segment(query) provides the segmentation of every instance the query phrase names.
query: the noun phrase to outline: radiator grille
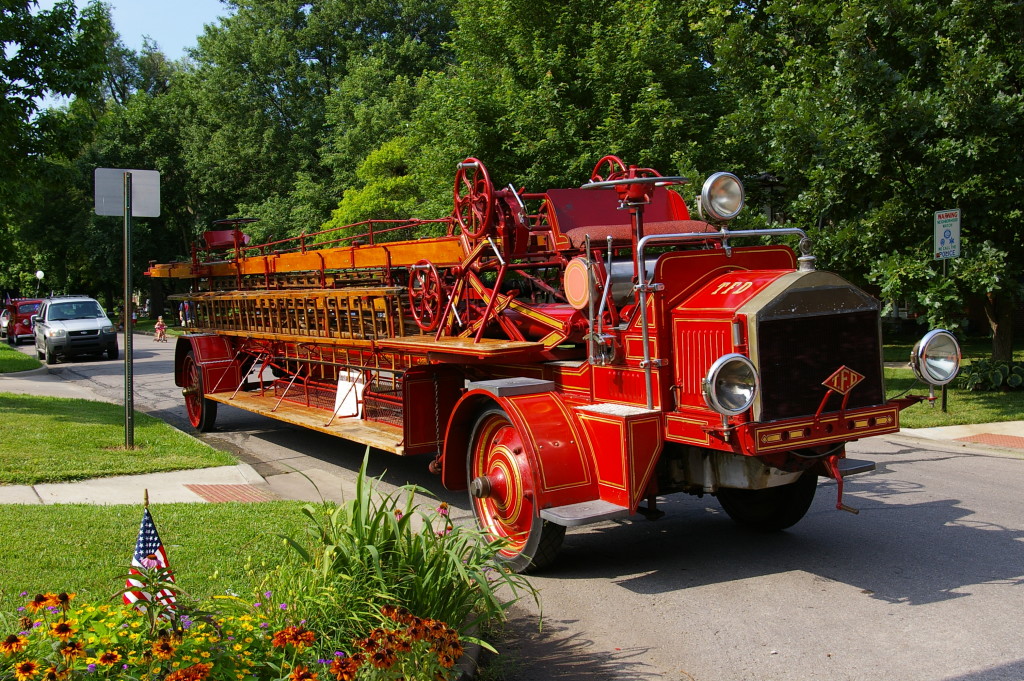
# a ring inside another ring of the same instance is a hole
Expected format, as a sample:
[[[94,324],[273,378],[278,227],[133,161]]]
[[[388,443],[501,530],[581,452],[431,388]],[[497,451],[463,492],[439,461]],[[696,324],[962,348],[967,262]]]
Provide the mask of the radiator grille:
[[[851,391],[847,408],[856,408],[881,404],[885,401],[880,357],[878,312],[871,310],[848,313],[772,319],[760,322],[758,329],[758,361],[761,380],[761,422],[815,414],[828,388],[821,384],[843,364],[866,378]],[[831,396],[825,411],[837,411],[841,403],[841,396]]]

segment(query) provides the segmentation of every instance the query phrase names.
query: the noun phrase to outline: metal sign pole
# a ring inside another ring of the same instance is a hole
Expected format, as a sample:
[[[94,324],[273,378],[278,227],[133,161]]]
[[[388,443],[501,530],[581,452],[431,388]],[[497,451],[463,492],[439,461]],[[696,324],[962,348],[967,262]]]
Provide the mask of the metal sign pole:
[[[123,214],[124,236],[123,260],[124,272],[124,300],[123,309],[125,336],[124,378],[125,390],[125,447],[129,450],[134,449],[133,358],[133,330],[131,306],[132,299],[131,252],[132,190],[132,172],[124,172],[124,207]]]

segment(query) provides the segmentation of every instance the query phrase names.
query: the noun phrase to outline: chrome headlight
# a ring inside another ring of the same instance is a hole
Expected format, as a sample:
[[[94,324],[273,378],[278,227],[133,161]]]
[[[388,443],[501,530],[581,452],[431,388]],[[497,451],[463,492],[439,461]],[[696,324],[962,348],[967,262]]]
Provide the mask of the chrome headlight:
[[[705,401],[710,408],[726,416],[738,415],[750,408],[756,395],[759,381],[754,365],[747,357],[735,353],[722,356],[712,364],[707,375],[702,381],[702,385]]]
[[[937,329],[927,333],[914,347],[911,353],[910,364],[919,379],[931,385],[939,386],[946,385],[955,378],[958,372],[961,358],[961,351],[958,343],[954,336],[948,331],[943,329]]]
[[[702,212],[706,212],[709,218],[714,220],[725,221],[735,218],[741,211],[744,205],[744,188],[738,177],[730,173],[722,172],[717,172],[708,177],[703,186],[700,205]]]
[[[110,325],[102,327],[102,332],[106,334],[110,334],[115,333],[115,329],[113,325]]]
[[[62,328],[52,328],[47,330],[46,335],[52,338],[61,338],[66,336],[66,330]]]

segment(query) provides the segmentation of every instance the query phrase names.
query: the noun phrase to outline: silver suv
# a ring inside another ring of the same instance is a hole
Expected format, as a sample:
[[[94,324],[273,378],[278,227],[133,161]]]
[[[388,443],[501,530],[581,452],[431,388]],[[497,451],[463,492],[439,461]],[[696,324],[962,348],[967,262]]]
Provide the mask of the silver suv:
[[[45,360],[47,364],[54,364],[58,359],[87,354],[106,354],[108,359],[115,360],[119,357],[116,328],[106,315],[101,305],[94,299],[84,296],[61,296],[44,299],[37,314],[33,316],[35,345],[37,357]]]

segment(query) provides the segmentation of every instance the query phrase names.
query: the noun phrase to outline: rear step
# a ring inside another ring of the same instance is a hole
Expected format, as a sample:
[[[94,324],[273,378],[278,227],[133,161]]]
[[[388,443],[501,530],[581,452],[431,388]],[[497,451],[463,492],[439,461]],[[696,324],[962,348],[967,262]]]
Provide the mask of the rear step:
[[[877,470],[875,463],[871,461],[844,458],[837,461],[839,473],[844,477]]]

